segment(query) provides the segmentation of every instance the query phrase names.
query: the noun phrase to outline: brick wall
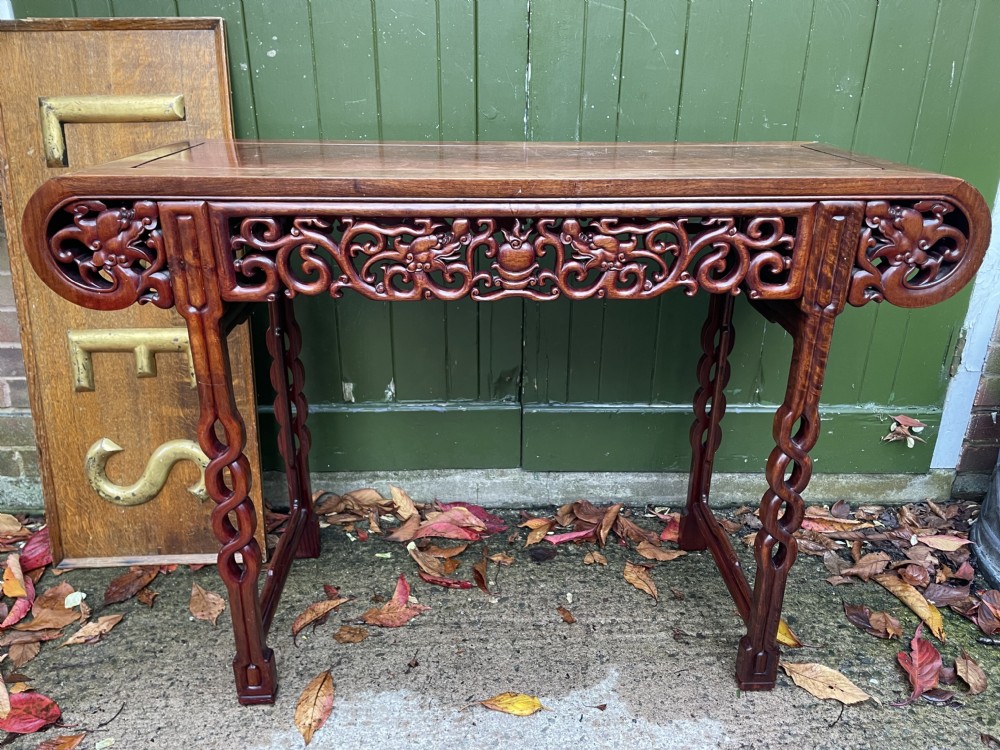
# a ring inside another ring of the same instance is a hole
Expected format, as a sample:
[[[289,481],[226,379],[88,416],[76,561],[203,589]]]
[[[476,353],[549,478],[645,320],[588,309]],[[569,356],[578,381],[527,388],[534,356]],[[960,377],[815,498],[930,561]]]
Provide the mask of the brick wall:
[[[14,479],[36,479],[39,475],[31,415],[29,409],[18,322],[13,293],[5,231],[0,220],[0,478]],[[4,504],[4,498],[0,498],[0,505]]]
[[[983,371],[975,398],[969,425],[964,441],[957,473],[965,475],[989,475],[997,464],[998,456],[1000,452],[1000,320],[992,333],[991,341],[983,367]]]

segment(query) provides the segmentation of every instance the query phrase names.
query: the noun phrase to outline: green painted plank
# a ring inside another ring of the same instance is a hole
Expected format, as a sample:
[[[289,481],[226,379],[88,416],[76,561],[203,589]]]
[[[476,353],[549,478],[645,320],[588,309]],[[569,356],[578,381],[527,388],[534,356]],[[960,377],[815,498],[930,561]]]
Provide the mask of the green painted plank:
[[[568,333],[569,351],[568,357],[569,367],[567,382],[567,397],[569,402],[595,402],[599,401],[600,383],[601,354],[603,347],[605,304],[603,300],[591,299],[575,302],[571,315],[571,320]],[[584,433],[579,433],[577,439],[582,438]]]
[[[498,401],[515,402],[520,399],[522,376],[522,327],[523,303],[517,299],[507,299],[480,305],[478,320],[480,341],[479,352],[479,399],[485,401]]]
[[[268,0],[243,0],[249,62],[252,75],[259,138],[314,140],[319,137],[319,126],[309,4],[307,0],[286,0],[278,13]]]
[[[617,141],[671,141],[675,139],[686,27],[689,4],[687,0],[629,0],[624,25],[620,94],[617,112]]]
[[[313,446],[310,452],[310,469],[317,472],[336,471],[403,470],[458,468],[512,468],[519,465],[520,447],[516,439],[520,426],[520,411],[517,405],[479,404],[454,405],[424,404],[402,407],[328,408],[311,412],[308,423],[313,437]],[[279,470],[283,467],[279,454],[272,448],[276,443],[276,424],[271,409],[260,408],[258,421],[263,452],[262,461],[264,470]]]
[[[550,301],[525,304],[524,343],[524,385],[521,403],[567,402],[568,398],[569,347],[569,332],[577,303],[562,299]]]
[[[928,39],[932,38],[937,18],[938,0],[882,0],[879,4],[853,145],[856,151],[898,161],[905,160],[909,154],[930,54]]]
[[[850,147],[853,137],[865,74],[877,5],[870,0],[839,0],[833,3],[820,0],[815,3],[795,133],[795,140],[818,140],[842,147]]]
[[[939,5],[937,20],[932,39],[929,59],[919,111],[907,163],[939,172],[943,159],[968,50],[976,0],[955,0]]]
[[[111,0],[113,15],[119,17],[147,17],[178,16],[177,3],[173,0]]]
[[[747,3],[734,3],[729,0],[701,0],[691,4],[684,55],[684,63],[677,131],[679,141],[730,141],[735,138],[747,43],[751,5]]]
[[[354,402],[381,402],[392,400],[395,388],[391,342],[391,318],[388,303],[375,301],[350,293],[340,300],[337,309],[337,336],[339,344],[342,379],[345,389],[352,392]],[[332,399],[338,401],[351,400],[342,393],[340,398]]]
[[[243,6],[241,0],[177,0],[178,13],[182,16],[218,16],[224,18],[230,76],[232,106],[234,117],[234,130],[237,138],[252,139],[257,137],[256,117],[254,111],[253,88],[243,14]],[[81,0],[77,0],[78,8]]]
[[[15,17],[19,18],[34,17],[73,17],[75,14],[72,0],[13,0],[12,5]]]
[[[1000,67],[1000,46],[996,43],[1000,35],[1000,4],[991,0],[981,0],[977,3],[975,20],[969,43],[968,54],[961,79],[951,132],[948,141],[942,166],[946,172],[963,177],[976,187],[991,205],[995,199],[1000,168],[1000,149],[996,148],[998,140],[997,125],[1000,121],[1000,88],[997,84],[996,72]]]
[[[113,15],[111,5],[111,0],[75,0],[76,17],[108,17]],[[182,12],[181,15],[188,15]]]
[[[532,5],[530,18],[529,53],[531,76],[528,91],[527,140],[564,141],[580,140],[580,113],[582,96],[584,27],[587,5],[579,2],[574,3],[578,12],[568,12],[564,3],[549,2]]]
[[[438,82],[440,119],[439,137],[443,140],[476,140],[476,0],[437,0],[439,53]]]
[[[379,103],[382,123],[382,137],[389,140],[439,140],[439,93],[436,3],[432,0],[411,0],[401,3],[391,0],[374,0],[374,19],[377,46]]]
[[[689,430],[693,417],[687,408],[576,406],[532,406],[525,408],[523,420],[524,440],[522,467],[530,471],[688,471],[690,464]],[[823,411],[820,440],[812,454],[816,473],[876,473],[885,472],[922,473],[928,470],[933,447],[929,444],[907,449],[903,443],[883,443],[880,438],[888,431],[889,420],[885,413],[857,410],[834,411],[829,409]],[[771,446],[772,409],[732,406],[723,421],[723,439],[713,467],[720,472],[763,472]],[[940,423],[940,412],[912,410],[907,412],[928,424],[928,434],[934,436]],[[580,440],[581,433],[591,439]]]
[[[528,35],[528,2],[482,2],[476,4],[476,50],[477,139],[486,141],[495,140],[525,140],[526,134]]]
[[[599,401],[606,403],[642,403],[650,401],[654,366],[654,348],[649,345],[656,335],[658,306],[655,300],[638,301],[609,301],[605,308],[603,327],[599,389]]]
[[[480,304],[470,298],[448,303],[444,307],[446,334],[446,359],[445,370],[447,386],[447,397],[449,401],[462,400],[476,400],[479,396],[479,350],[482,343],[479,336],[479,320]]]
[[[306,393],[311,403],[343,402],[343,377],[341,361],[339,326],[339,305],[324,297],[298,297],[295,302],[296,318],[303,332],[303,350],[301,356],[306,372]],[[257,361],[266,366],[268,359]]]
[[[790,140],[793,136],[814,4],[808,1],[790,2],[786,0],[756,0],[752,6],[745,70],[736,133],[737,140]]]
[[[422,301],[418,303],[390,303],[393,350],[393,373],[397,401],[443,401],[447,399],[447,327],[445,319],[445,301]]]
[[[318,41],[314,47],[317,92],[322,137],[326,139],[377,139],[379,135],[379,123],[372,10],[373,6],[370,0],[341,0],[336,3],[320,2],[312,3],[313,38]]]
[[[622,40],[625,22],[625,0],[588,0],[585,9],[584,48],[579,136],[582,141],[614,141],[616,136],[617,114],[623,55]]]
[[[657,298],[657,326],[654,338],[652,385],[651,401],[659,403],[690,404],[698,385],[696,367],[701,354],[700,333],[703,322],[707,314],[709,295],[700,293],[691,299],[682,294],[667,294]]]

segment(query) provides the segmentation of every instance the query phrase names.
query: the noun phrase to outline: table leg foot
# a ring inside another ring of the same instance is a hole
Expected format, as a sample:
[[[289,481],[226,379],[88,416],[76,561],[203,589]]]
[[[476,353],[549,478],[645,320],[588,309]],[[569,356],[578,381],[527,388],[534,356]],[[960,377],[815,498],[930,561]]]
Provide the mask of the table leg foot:
[[[255,663],[249,663],[237,656],[233,663],[236,682],[238,700],[241,705],[252,705],[271,704],[275,701],[277,690],[277,676],[273,654],[270,649],[264,649],[262,661]]]
[[[758,650],[753,646],[749,637],[746,636],[740,641],[736,666],[736,675],[739,689],[746,691],[765,691],[773,689],[776,683],[779,655],[777,647]]]

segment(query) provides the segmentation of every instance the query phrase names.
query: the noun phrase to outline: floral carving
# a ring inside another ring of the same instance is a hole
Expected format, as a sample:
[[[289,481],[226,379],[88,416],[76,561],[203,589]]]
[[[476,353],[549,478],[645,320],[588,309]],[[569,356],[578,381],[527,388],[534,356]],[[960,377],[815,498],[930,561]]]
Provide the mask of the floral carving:
[[[965,283],[968,269],[957,273],[968,247],[968,239],[964,231],[949,220],[955,206],[943,200],[922,200],[910,205],[885,201],[871,201],[866,206],[865,225],[858,250],[849,293],[849,302],[857,307],[873,300],[879,302],[886,300],[894,304],[909,307],[932,303],[948,296]]]
[[[277,293],[338,296],[348,287],[372,299],[395,300],[523,297],[531,299],[648,298],[678,287],[693,295],[700,287],[708,292],[737,294],[743,284],[752,298],[789,298],[797,296],[797,275],[791,272],[801,216],[717,216],[652,219],[586,218],[458,218],[372,219],[347,216],[268,216],[233,217],[230,245],[235,255],[233,279],[224,294],[231,299],[273,299]]]
[[[100,298],[100,306],[106,309],[123,308],[137,301],[167,308],[174,304],[156,203],[146,200],[112,207],[96,199],[72,203],[62,210],[72,216],[72,223],[54,232],[49,240],[49,250],[57,274],[76,289]]]

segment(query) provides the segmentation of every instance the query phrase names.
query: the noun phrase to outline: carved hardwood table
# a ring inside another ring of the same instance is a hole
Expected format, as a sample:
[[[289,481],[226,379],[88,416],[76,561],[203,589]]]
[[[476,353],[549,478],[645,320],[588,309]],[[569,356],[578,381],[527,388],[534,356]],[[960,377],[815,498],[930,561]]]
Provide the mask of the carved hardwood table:
[[[277,680],[272,651],[264,642],[293,558],[319,555],[318,523],[310,505],[307,414],[293,301],[298,294],[340,296],[346,289],[382,301],[590,298],[645,299],[670,291],[709,294],[691,433],[692,467],[680,547],[710,550],[748,630],[737,647],[736,674],[741,689],[773,688],[778,658],[776,639],[786,579],[793,561],[819,423],[818,405],[835,321],[847,306],[884,301],[904,307],[930,306],[954,294],[974,275],[988,242],[990,214],[980,194],[960,180],[811,144],[435,144],[210,142],[178,145],[49,180],[33,197],[24,214],[24,237],[35,271],[55,292],[84,307],[113,311],[139,302],[177,310],[187,322],[200,399],[199,442],[210,460],[205,478],[214,503],[213,528],[221,544],[217,566],[228,591],[236,645],[234,665],[239,700],[245,704],[273,702]],[[739,294],[794,338],[785,399],[776,411],[755,549],[757,570],[752,588],[707,503],[733,344],[732,304]],[[234,404],[225,334],[257,303],[268,305],[270,324],[267,337],[281,453],[287,473],[290,519],[258,591],[261,554],[255,539],[243,421]]]

